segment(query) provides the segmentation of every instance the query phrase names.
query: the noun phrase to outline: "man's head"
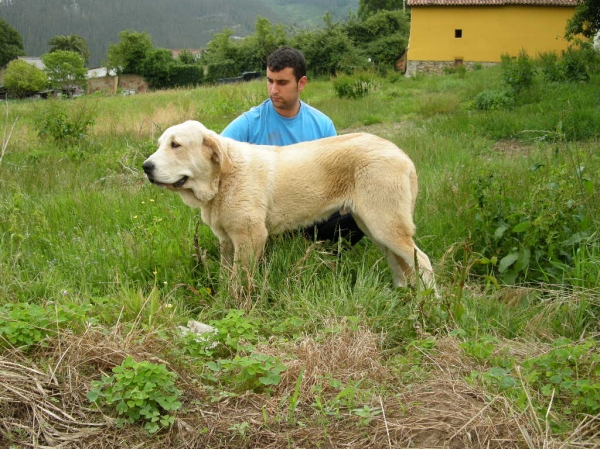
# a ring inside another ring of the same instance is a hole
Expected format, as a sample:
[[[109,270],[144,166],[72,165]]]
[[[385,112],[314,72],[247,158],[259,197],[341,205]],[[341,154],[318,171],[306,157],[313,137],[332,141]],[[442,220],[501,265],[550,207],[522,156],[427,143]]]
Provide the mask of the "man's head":
[[[267,83],[269,96],[273,105],[278,113],[285,117],[294,117],[298,112],[300,108],[299,94],[304,88],[307,82],[306,73],[306,62],[301,52],[295,49],[288,47],[281,47],[273,52],[269,57],[267,61]]]
[[[291,67],[297,82],[306,75],[307,68],[305,59],[303,55],[300,51],[288,46],[283,46],[274,51],[267,59],[267,68],[273,72],[278,72],[286,68]]]

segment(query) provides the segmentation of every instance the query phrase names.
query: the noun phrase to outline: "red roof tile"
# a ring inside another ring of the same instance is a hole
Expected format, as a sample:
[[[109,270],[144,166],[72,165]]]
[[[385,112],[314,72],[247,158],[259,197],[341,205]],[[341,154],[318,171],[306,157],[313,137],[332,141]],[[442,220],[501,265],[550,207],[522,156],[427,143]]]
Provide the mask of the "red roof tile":
[[[582,1],[579,0],[407,0],[407,6],[492,6],[515,5],[553,6],[575,6]]]

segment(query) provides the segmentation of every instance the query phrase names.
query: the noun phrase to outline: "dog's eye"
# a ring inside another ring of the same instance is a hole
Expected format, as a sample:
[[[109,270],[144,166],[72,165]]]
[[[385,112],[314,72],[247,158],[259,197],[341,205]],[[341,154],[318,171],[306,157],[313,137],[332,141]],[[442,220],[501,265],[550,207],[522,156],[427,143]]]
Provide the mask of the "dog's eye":
[[[172,141],[171,144],[171,148],[179,148],[181,145],[178,143],[174,141]]]

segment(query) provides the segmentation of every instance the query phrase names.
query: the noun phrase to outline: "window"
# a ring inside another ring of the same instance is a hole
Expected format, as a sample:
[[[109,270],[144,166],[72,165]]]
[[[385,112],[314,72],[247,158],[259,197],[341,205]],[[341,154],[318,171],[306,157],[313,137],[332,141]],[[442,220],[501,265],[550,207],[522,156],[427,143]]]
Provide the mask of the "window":
[[[462,29],[455,29],[455,38],[462,38]]]

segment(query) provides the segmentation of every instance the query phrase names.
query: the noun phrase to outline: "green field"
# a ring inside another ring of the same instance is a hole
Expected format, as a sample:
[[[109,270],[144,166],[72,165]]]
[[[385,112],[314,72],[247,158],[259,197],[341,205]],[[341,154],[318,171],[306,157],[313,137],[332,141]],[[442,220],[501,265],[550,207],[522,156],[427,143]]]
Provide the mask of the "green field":
[[[91,96],[68,100],[3,102],[0,110],[0,447],[305,448],[369,447],[526,448],[587,448],[600,446],[600,353],[598,339],[600,316],[600,75],[584,83],[537,83],[518,94],[512,105],[484,110],[476,106],[479,93],[503,88],[500,68],[437,76],[372,78],[372,92],[358,100],[337,98],[332,80],[311,80],[302,99],[331,116],[340,134],[364,130],[393,141],[413,159],[419,173],[420,190],[416,213],[417,244],[433,260],[440,297],[430,291],[391,288],[391,274],[377,249],[367,239],[338,256],[336,247],[291,236],[272,237],[250,293],[230,290],[226,273],[219,272],[218,242],[193,209],[187,208],[177,195],[150,185],[140,168],[164,128],[191,118],[219,132],[236,116],[265,98],[265,82],[155,92],[136,96]],[[208,342],[180,330],[190,319],[214,325],[220,332]]]

